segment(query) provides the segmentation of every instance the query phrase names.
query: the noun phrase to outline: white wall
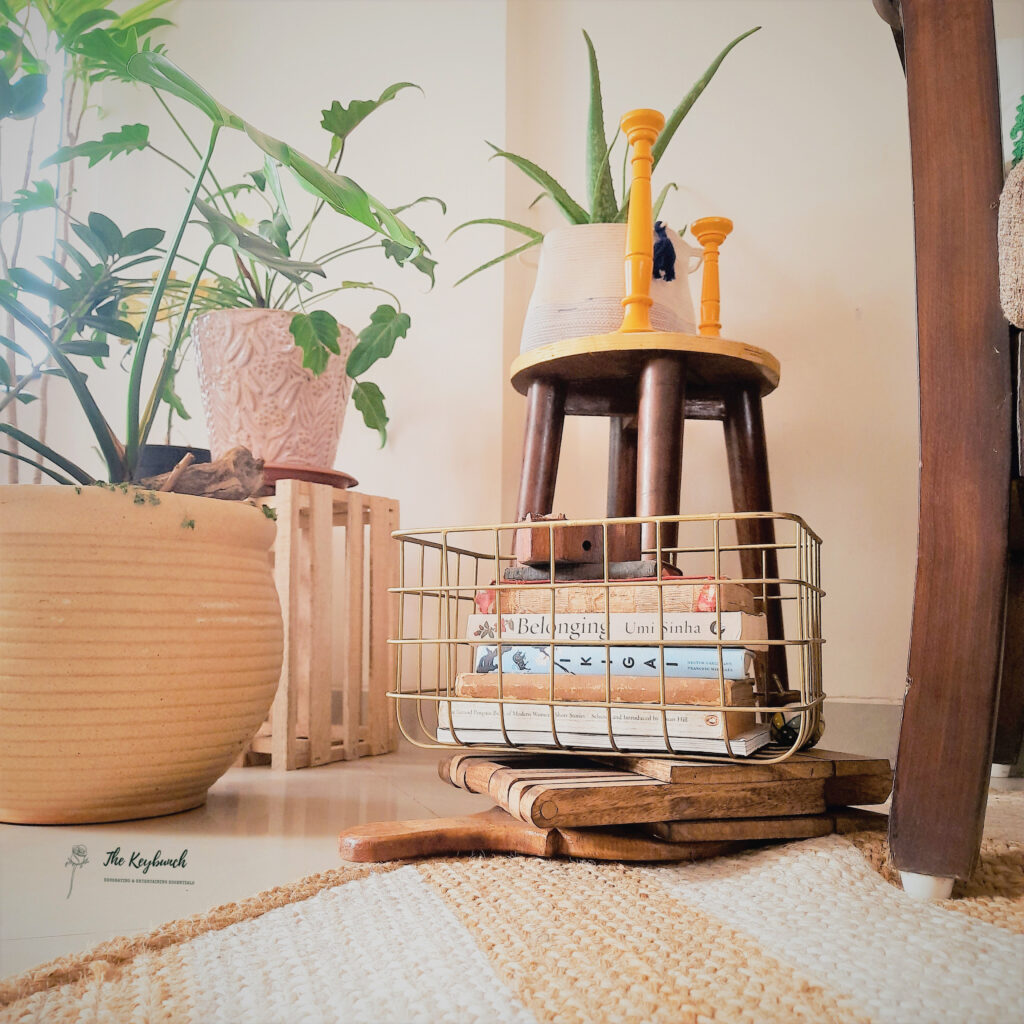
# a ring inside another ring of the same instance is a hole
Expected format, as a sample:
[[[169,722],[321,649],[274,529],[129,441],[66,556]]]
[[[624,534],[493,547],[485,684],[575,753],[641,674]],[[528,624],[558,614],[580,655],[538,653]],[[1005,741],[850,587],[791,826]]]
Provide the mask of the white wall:
[[[364,490],[400,498],[404,526],[492,522],[513,514],[524,404],[506,382],[534,272],[515,261],[453,289],[452,281],[502,246],[499,229],[470,229],[445,242],[449,228],[473,216],[506,216],[550,228],[560,220],[545,204],[525,212],[538,189],[488,155],[485,138],[531,157],[582,196],[587,74],[581,28],[589,30],[601,61],[608,127],[634,105],[670,110],[725,42],[756,23],[764,27],[733,52],[674,140],[654,183],[679,182],[663,213],[675,227],[712,212],[730,216],[737,225],[722,254],[723,334],[772,350],[782,363],[782,383],[765,404],[775,506],[801,515],[824,537],[826,691],[834,696],[895,702],[902,697],[912,604],[917,515],[918,434],[912,219],[905,86],[890,34],[867,0],[444,0],[182,0],[174,8],[169,54],[227,104],[264,128],[315,154],[320,152],[319,110],[334,98],[372,97],[394,80],[417,81],[427,95],[406,92],[359,130],[346,153],[347,171],[388,202],[437,193],[450,203],[447,219],[426,208],[414,220],[440,260],[437,288],[427,294],[418,275],[355,261],[342,274],[398,287],[415,323],[409,337],[374,376],[389,399],[392,438],[383,452],[353,414],[345,426],[337,467],[357,475]],[[172,223],[184,182],[153,159],[110,164],[102,193],[83,186],[79,209],[99,208],[130,226]],[[567,425],[556,508],[576,516],[603,513],[607,424],[573,420]],[[721,433],[717,424],[690,423],[686,429],[683,511],[728,510],[730,502]],[[1024,87],[1024,15],[1018,3],[996,2],[1005,125]],[[106,128],[140,118],[167,129],[146,93],[105,92]],[[260,162],[242,139],[232,139],[219,156],[225,179]],[[83,452],[88,445],[77,422],[58,415],[52,440]],[[194,384],[185,384],[191,409],[200,410]],[[198,418],[183,436],[203,441]],[[339,300],[329,306],[344,321],[349,308]]]

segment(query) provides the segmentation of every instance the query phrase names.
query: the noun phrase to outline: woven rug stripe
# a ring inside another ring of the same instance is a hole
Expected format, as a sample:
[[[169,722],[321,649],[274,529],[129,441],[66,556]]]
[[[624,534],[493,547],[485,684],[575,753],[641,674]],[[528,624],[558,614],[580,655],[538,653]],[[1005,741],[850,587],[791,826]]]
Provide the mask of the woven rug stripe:
[[[448,1020],[534,1024],[534,1018],[497,976],[455,915],[412,867],[404,867],[384,876],[373,876],[318,894],[300,906],[277,909],[259,919],[200,937],[182,951],[191,976],[194,1024],[219,1020],[379,1022]]]
[[[914,1021],[954,1024],[1024,1020],[1024,937],[933,904],[915,901],[885,881],[849,842],[834,836],[732,858],[659,869],[639,868],[650,884],[662,887],[690,907],[714,916],[788,962],[800,964],[808,976],[838,992],[850,993],[875,1021],[902,1024]],[[961,954],[966,947],[972,951],[968,962]]]
[[[727,1021],[731,1024],[789,1024],[826,1021],[837,1024],[868,1021],[850,999],[808,979],[800,970],[769,955],[757,944],[716,919],[685,906],[635,869],[619,865],[499,857],[458,862],[439,860],[422,863],[418,869],[435,886],[485,952],[497,972],[541,1022],[635,1021],[656,1024],[690,1024]]]

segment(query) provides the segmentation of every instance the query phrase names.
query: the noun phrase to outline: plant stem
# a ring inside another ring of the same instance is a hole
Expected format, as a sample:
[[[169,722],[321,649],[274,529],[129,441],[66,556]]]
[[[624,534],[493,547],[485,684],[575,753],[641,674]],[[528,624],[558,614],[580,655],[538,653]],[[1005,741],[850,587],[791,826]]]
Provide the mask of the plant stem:
[[[200,283],[200,278],[217,243],[211,243],[205,252],[193,280],[188,294],[182,307],[176,332],[166,354],[143,416],[140,431],[139,446],[145,444],[153,424],[167,382],[188,323],[188,313]]]
[[[239,254],[235,251],[234,256],[237,268],[245,280],[247,280],[252,290],[255,305],[259,307],[266,307],[266,302],[262,294],[253,274],[246,268]]]
[[[146,316],[139,334],[129,378],[125,459],[127,476],[131,476],[137,459],[140,442],[140,422],[139,418],[142,378],[146,355],[161,302],[175,258],[215,149],[220,126],[216,124],[212,127],[208,146],[173,241],[169,247],[159,276],[153,290]]]

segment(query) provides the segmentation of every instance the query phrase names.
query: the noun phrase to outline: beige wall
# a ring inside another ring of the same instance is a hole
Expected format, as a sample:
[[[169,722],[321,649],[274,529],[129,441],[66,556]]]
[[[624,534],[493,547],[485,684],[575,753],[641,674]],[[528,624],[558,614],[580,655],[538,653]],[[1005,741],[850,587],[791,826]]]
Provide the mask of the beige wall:
[[[755,23],[764,28],[734,51],[679,133],[655,177],[680,185],[663,212],[674,227],[713,212],[732,216],[737,228],[722,250],[723,334],[770,349],[782,361],[782,384],[764,405],[776,508],[801,514],[824,539],[826,691],[833,696],[894,702],[902,696],[913,591],[918,457],[912,215],[904,83],[891,38],[867,0],[628,0],[287,0],[181,0],[169,44],[171,55],[228,104],[266,129],[318,154],[320,108],[331,100],[373,96],[393,80],[417,81],[427,94],[406,93],[359,131],[346,157],[349,172],[391,203],[430,193],[448,199],[448,218],[427,210],[416,220],[440,260],[437,288],[427,294],[417,278],[357,261],[342,272],[399,287],[415,323],[410,336],[375,376],[388,397],[394,422],[386,450],[350,415],[336,465],[361,479],[363,489],[400,498],[405,526],[492,522],[514,511],[523,404],[506,382],[534,272],[526,263],[509,263],[453,290],[454,279],[501,248],[500,230],[479,228],[443,240],[449,228],[471,217],[505,215],[547,228],[560,222],[550,206],[524,211],[538,189],[488,156],[485,138],[524,154],[553,171],[574,194],[582,195],[587,76],[581,27],[589,30],[601,59],[608,124],[633,105],[671,109],[724,43]],[[180,201],[182,181],[158,164],[111,164],[103,194],[84,190],[81,200],[131,224],[169,224]],[[605,504],[606,424],[573,420],[567,428],[556,507],[572,515],[600,515]],[[683,507],[688,513],[727,510],[730,504],[720,427],[687,425]],[[1024,15],[1017,3],[997,3],[1006,122],[1024,86]],[[126,98],[104,93],[109,127],[137,118],[160,123],[145,92]],[[220,154],[227,178],[258,163],[240,139]],[[57,416],[54,441],[85,450],[79,426]],[[182,436],[200,443],[205,435],[198,418]],[[200,410],[194,382],[184,381],[191,408]],[[348,301],[329,305],[344,320]]]

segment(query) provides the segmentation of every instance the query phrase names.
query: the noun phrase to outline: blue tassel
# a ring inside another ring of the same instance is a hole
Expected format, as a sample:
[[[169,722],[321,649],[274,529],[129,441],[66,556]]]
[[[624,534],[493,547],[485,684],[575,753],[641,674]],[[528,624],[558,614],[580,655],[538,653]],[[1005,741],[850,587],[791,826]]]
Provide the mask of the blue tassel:
[[[675,279],[675,266],[676,254],[671,241],[667,236],[666,227],[659,221],[654,225],[656,238],[653,248],[653,279],[663,279],[668,283]]]

